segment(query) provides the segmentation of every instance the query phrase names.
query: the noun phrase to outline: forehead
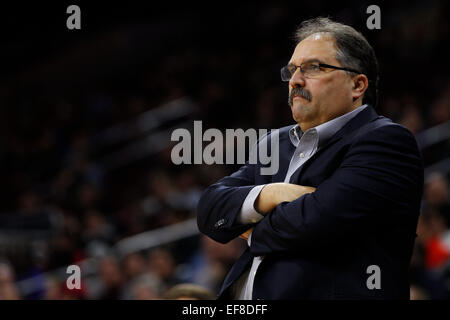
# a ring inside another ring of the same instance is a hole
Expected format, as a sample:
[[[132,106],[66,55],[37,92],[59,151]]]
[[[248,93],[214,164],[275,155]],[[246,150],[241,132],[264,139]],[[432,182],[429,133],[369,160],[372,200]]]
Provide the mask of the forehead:
[[[318,59],[323,62],[331,64],[337,62],[336,57],[336,48],[334,39],[328,34],[322,33],[316,33],[311,35],[300,42],[296,47],[291,58],[290,63],[293,63],[297,65],[311,59]]]

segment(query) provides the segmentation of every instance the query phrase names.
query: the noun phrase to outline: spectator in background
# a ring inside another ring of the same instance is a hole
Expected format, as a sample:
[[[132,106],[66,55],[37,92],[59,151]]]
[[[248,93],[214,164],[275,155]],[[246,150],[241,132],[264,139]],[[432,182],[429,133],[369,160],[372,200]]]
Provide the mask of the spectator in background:
[[[51,276],[46,279],[45,284],[45,290],[43,298],[45,300],[61,300],[63,299],[62,294],[62,288],[60,282],[55,278]]]
[[[407,106],[409,107],[405,107],[401,118],[399,122],[399,123],[403,125],[407,128],[413,133],[416,134],[423,130],[424,124],[423,126],[422,116],[420,113],[419,108],[418,108],[414,106]]]
[[[146,263],[141,253],[130,253],[125,256],[121,261],[121,268],[124,274],[126,281],[128,282],[134,279],[135,279],[144,273],[146,268]]]
[[[446,270],[448,271],[450,250],[448,235],[448,230],[443,218],[438,212],[427,209],[425,204],[425,208],[420,215],[417,230],[417,236],[412,256],[410,273],[411,282],[412,298],[420,296],[423,298],[428,297],[433,300],[436,299],[446,299],[450,298],[450,288],[448,274],[446,277]],[[427,198],[425,194],[425,203]]]
[[[158,283],[159,281],[152,277],[148,276],[149,277],[143,277],[138,281],[133,282],[130,289],[131,293],[130,299],[135,300],[157,300],[161,299],[160,293],[164,290],[162,289],[160,284]]]
[[[416,294],[423,294],[433,300],[436,299],[449,299],[449,291],[443,278],[431,270],[426,266],[425,257],[424,240],[427,226],[424,226],[423,218],[419,218],[418,236],[414,248],[410,267],[411,299],[416,298]]]
[[[115,257],[111,256],[107,256],[100,259],[98,265],[98,272],[100,280],[100,288],[98,294],[95,298],[102,300],[117,300],[121,298],[121,294],[125,279],[121,269],[119,263]]]
[[[430,213],[427,219],[428,227],[431,231],[430,236],[424,244],[425,248],[425,266],[430,270],[438,271],[448,266],[450,259],[450,231],[446,227],[445,222],[440,214],[434,213]]]
[[[216,293],[218,292],[227,272],[232,265],[243,251],[245,243],[240,239],[236,239],[226,244],[219,243],[206,236],[201,236],[201,246],[197,252],[192,257],[184,274],[181,276],[185,282],[194,283],[210,290]]]
[[[149,272],[153,275],[157,277],[163,284],[165,288],[172,287],[180,282],[176,274],[176,263],[173,256],[170,251],[163,248],[157,248],[148,253],[148,264]]]
[[[431,109],[431,121],[432,125],[437,125],[446,122],[450,120],[450,81],[448,81],[446,85],[443,89],[440,94],[437,98],[432,104]]]
[[[410,288],[410,300],[430,300],[430,298],[426,292],[421,288],[413,284]]]
[[[130,253],[124,257],[122,264],[122,268],[125,275],[125,282],[121,294],[121,299],[127,300],[142,299],[158,299],[163,291],[165,290],[163,283],[158,277],[148,271],[146,261],[141,253]]]
[[[15,280],[14,271],[9,263],[5,261],[0,261],[0,300],[17,300],[21,299],[18,288],[16,287]]]
[[[441,215],[445,222],[447,229],[450,229],[450,191],[448,181],[444,175],[438,172],[434,172],[428,176],[425,182],[425,187],[424,194],[426,210]]]
[[[424,208],[420,223],[418,227],[418,232],[419,236],[418,241],[422,247],[424,252],[424,267],[428,270],[446,286],[447,292],[450,292],[450,232],[449,191],[448,182],[443,174],[436,172],[429,175],[426,180],[424,196]]]
[[[171,288],[164,293],[163,298],[170,300],[214,300],[215,296],[213,292],[201,286],[193,284],[187,283],[179,284]]]
[[[115,232],[114,228],[105,218],[103,214],[98,211],[94,210],[89,210],[85,212],[83,219],[83,228],[81,237],[86,245],[94,241],[102,242],[109,245],[113,245],[115,238]]]
[[[202,191],[198,184],[198,182],[193,171],[193,170],[186,169],[175,176],[177,178],[172,181],[176,184],[176,188],[167,198],[168,204],[173,208],[180,210],[185,210],[195,212],[196,207]]]

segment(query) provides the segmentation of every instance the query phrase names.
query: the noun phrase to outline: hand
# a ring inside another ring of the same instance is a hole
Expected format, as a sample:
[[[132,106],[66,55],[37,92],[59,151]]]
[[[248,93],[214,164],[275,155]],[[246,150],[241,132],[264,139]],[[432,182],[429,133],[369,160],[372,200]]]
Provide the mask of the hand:
[[[255,202],[255,208],[259,213],[265,214],[269,212],[275,208],[279,204],[283,202],[290,202],[299,198],[305,194],[314,192],[317,188],[287,183],[272,183],[265,186],[261,191],[258,197]]]
[[[250,235],[254,228],[255,227],[253,227],[249,229],[245,232],[238,237],[247,241]]]
[[[314,192],[317,188],[287,183],[273,183],[265,186],[261,191],[255,202],[255,209],[259,212],[265,214],[269,212],[275,208],[279,203],[285,202],[289,202],[297,199],[305,194]],[[250,235],[254,228],[254,226],[245,232],[238,237],[247,241]]]

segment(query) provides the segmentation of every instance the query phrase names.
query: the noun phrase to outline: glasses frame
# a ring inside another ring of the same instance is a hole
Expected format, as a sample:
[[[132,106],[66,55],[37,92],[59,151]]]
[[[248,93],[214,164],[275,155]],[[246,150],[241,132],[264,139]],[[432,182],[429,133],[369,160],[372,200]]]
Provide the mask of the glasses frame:
[[[316,62],[307,62],[298,66],[291,64],[287,65],[282,68],[281,69],[281,77],[283,82],[287,82],[291,79],[293,74],[295,73],[298,68],[300,68],[301,73],[307,78],[311,78],[309,76],[305,76],[302,66],[303,65],[307,63],[309,64],[313,64]],[[353,69],[342,67],[335,66],[327,64],[321,63],[317,63],[318,66],[322,68],[326,68],[346,71],[358,74],[362,73],[358,71]],[[291,74],[289,78],[285,80],[283,74],[287,71]],[[294,66],[295,68],[294,72],[292,73],[288,70],[289,66]]]

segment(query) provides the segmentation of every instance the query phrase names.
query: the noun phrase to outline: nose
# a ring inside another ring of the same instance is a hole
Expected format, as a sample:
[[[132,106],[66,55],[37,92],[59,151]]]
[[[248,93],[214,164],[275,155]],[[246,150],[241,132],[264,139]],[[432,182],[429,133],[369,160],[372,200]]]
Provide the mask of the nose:
[[[292,88],[299,87],[304,87],[305,85],[305,79],[301,71],[300,71],[298,67],[292,75],[290,81],[289,79],[289,84]]]

